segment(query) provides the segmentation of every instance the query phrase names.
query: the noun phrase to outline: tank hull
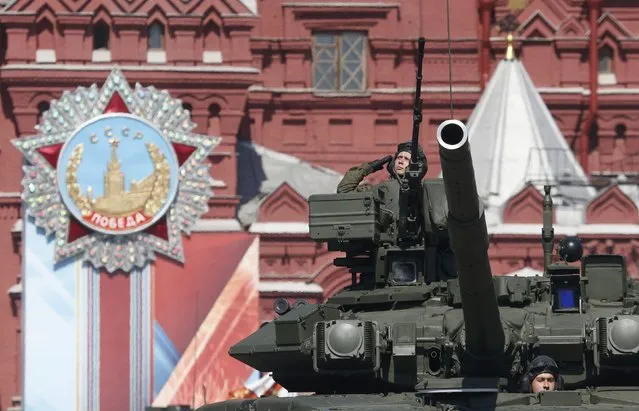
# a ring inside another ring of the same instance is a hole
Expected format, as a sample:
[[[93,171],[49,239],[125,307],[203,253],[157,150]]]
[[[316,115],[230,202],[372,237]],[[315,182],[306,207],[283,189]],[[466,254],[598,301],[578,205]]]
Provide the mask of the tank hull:
[[[198,408],[196,411],[232,411],[259,410],[282,411],[376,410],[418,410],[423,411],[460,410],[471,409],[475,411],[487,410],[500,411],[520,411],[537,409],[547,411],[608,410],[630,411],[639,409],[639,392],[633,393],[626,391],[606,391],[601,393],[580,391],[556,392],[538,394],[520,394],[498,393],[494,394],[454,393],[426,396],[418,393],[329,395],[316,395],[292,397],[266,397],[255,399],[231,400]]]

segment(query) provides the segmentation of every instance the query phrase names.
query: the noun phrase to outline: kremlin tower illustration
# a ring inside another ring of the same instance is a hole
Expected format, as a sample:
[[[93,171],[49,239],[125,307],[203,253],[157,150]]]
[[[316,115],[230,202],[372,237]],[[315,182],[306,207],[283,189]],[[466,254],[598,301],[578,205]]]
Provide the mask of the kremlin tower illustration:
[[[154,144],[147,143],[146,145],[150,158],[154,165],[154,171],[139,182],[131,181],[129,191],[125,191],[125,174],[118,158],[117,151],[120,141],[114,137],[109,140],[111,147],[111,157],[104,175],[104,191],[103,195],[94,199],[92,186],[87,187],[87,197],[74,199],[77,206],[81,208],[83,213],[96,212],[106,216],[117,217],[130,215],[141,210],[147,216],[157,213],[164,203],[168,194],[170,182],[170,167],[165,157]],[[75,151],[71,163],[81,161],[83,148],[80,144]],[[70,187],[70,191],[77,192],[77,179],[73,175],[69,175],[68,182],[75,190]],[[77,166],[72,164],[67,171],[77,172]]]

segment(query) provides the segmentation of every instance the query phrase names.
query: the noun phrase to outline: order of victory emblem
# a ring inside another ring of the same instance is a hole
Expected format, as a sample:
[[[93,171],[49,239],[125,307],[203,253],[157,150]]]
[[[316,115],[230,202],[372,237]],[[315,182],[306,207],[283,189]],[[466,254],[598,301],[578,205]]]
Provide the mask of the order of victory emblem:
[[[80,87],[72,92],[65,92],[60,100],[54,100],[36,128],[40,135],[13,140],[14,145],[24,154],[27,164],[24,168],[23,195],[28,216],[48,235],[55,234],[55,262],[80,254],[96,268],[104,268],[110,272],[143,267],[158,252],[183,263],[182,233],[188,234],[198,218],[208,210],[208,201],[212,195],[212,180],[205,162],[210,152],[221,139],[190,133],[195,126],[179,100],[171,98],[167,92],[137,84],[132,91],[119,69],[114,69],[100,90],[95,84],[88,88]]]

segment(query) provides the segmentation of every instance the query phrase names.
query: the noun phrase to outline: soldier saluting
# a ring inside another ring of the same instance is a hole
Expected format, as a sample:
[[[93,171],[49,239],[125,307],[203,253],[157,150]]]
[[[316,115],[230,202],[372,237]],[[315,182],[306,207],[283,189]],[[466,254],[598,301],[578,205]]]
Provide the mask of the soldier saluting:
[[[448,207],[442,179],[422,181],[428,169],[427,160],[422,148],[418,143],[420,126],[422,119],[422,102],[421,97],[422,63],[424,52],[425,39],[421,37],[418,41],[418,53],[415,98],[413,108],[413,128],[411,141],[399,144],[395,156],[388,156],[351,168],[345,175],[337,187],[337,193],[373,190],[373,194],[380,206],[382,230],[390,234],[395,240],[393,245],[403,248],[416,247],[424,247],[426,264],[425,277],[426,282],[457,277],[456,265],[448,237],[447,221]],[[390,178],[372,187],[359,185],[366,176],[382,169],[385,164]]]
[[[383,169],[385,164],[388,172],[393,179],[401,180],[404,179],[411,161],[411,148],[412,142],[406,142],[398,145],[397,150],[394,156],[389,155],[371,162],[365,162],[348,170],[340,182],[337,187],[337,193],[346,193],[356,191],[362,191],[368,189],[367,185],[359,186],[365,177],[373,173]],[[418,145],[418,161],[422,161],[424,165],[423,174],[425,175],[428,168],[426,158],[420,145]]]
[[[449,242],[446,222],[448,210],[443,184],[440,179],[422,181],[428,169],[427,160],[421,146],[417,144],[417,155],[414,163],[421,164],[415,176],[408,176],[412,158],[412,141],[398,144],[396,153],[370,162],[365,162],[348,170],[337,187],[337,193],[347,193],[357,191],[372,191],[379,202],[382,213],[386,215],[386,223],[387,229],[397,234],[397,243],[401,240],[401,228],[406,219],[415,218],[416,229],[415,236],[424,242],[427,261],[430,261],[427,281],[442,280],[457,277],[456,266],[453,253]],[[385,167],[390,178],[373,186],[361,183],[366,176],[381,170]],[[411,189],[412,179],[422,183],[415,189]],[[411,217],[411,209],[416,211],[416,216]]]

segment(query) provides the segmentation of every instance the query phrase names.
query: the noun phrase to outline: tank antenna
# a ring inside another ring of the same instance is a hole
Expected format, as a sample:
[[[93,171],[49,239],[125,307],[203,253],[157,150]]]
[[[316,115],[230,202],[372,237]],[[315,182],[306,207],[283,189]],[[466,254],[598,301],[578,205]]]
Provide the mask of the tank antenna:
[[[449,0],[446,0],[446,5],[447,27],[448,52],[449,77],[449,88],[450,110],[450,118],[453,119],[454,117],[453,90],[452,92],[452,57],[451,44],[450,17],[450,13]]]
[[[545,193],[543,203],[543,217],[542,240],[544,263],[544,276],[548,276],[548,267],[552,262],[554,233],[553,222],[553,203],[550,195],[551,187],[550,185],[544,185],[544,191]]]

